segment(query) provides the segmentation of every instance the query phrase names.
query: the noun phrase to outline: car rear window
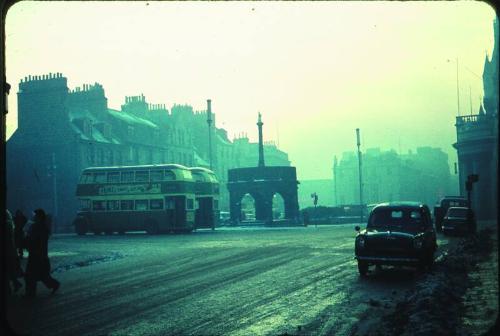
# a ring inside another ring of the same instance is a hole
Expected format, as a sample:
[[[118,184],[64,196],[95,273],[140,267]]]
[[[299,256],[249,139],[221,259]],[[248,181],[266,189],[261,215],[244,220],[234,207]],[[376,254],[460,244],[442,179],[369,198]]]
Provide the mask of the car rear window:
[[[456,209],[450,208],[448,211],[448,217],[465,218],[467,217],[467,209]]]
[[[373,211],[369,219],[368,227],[375,227],[398,226],[413,226],[418,225],[424,222],[422,214],[420,210],[406,209],[378,209]]]

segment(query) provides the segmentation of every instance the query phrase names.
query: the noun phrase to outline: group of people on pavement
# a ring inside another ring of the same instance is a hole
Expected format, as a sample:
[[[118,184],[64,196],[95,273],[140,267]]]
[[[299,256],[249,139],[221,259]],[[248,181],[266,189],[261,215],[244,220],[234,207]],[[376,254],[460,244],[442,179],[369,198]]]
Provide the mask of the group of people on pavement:
[[[59,289],[60,283],[50,275],[50,263],[48,255],[48,240],[51,232],[50,227],[50,221],[47,215],[43,209],[35,209],[32,220],[28,220],[21,210],[17,210],[14,219],[7,209],[6,216],[6,236],[4,240],[5,244],[6,268],[5,272],[6,278],[4,282],[7,295],[18,292],[22,285],[19,279],[24,277],[25,285],[25,296],[31,298],[36,297],[36,286],[38,281],[41,281],[47,288],[52,289],[52,295]],[[21,266],[21,259],[23,258],[25,248],[28,252],[28,257],[25,271]]]

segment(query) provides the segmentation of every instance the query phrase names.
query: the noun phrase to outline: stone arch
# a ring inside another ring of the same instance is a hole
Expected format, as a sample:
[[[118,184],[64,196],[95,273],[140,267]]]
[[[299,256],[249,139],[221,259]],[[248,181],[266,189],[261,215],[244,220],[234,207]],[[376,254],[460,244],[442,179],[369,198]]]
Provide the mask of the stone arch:
[[[228,182],[227,186],[230,194],[230,211],[232,220],[237,222],[241,209],[240,199],[247,193],[251,194],[255,201],[255,216],[256,220],[263,221],[270,224],[273,220],[273,196],[278,193],[283,200],[284,214],[284,219],[290,220],[290,223],[295,223],[298,218],[298,201],[297,192],[298,184],[294,167],[256,167],[254,168],[242,168],[230,169],[228,172]]]
[[[272,200],[273,221],[274,220],[285,219],[285,199],[281,194],[280,192],[274,192]]]

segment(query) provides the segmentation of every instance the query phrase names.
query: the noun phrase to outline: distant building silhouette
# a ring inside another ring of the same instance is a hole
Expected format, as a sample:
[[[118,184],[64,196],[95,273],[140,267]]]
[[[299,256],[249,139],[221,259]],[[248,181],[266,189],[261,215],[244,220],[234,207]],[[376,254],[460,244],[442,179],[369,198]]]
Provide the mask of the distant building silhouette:
[[[378,148],[368,148],[363,155],[363,180],[364,200],[365,204],[372,204],[381,202],[402,200],[411,201],[420,201],[432,206],[439,198],[453,192],[447,154],[438,148],[426,147],[418,147],[415,152],[411,151],[406,154],[400,155],[393,150],[382,151]],[[334,198],[339,205],[359,204],[358,169],[358,160],[355,152],[344,152],[335,168],[334,185],[332,192],[336,190],[337,194]]]
[[[57,212],[56,224],[58,230],[69,229],[78,208],[75,192],[81,170],[90,166],[105,166],[168,163],[175,163],[191,166],[209,167],[207,111],[194,111],[190,105],[175,105],[168,111],[164,104],[149,104],[144,95],[126,97],[120,111],[109,108],[104,88],[97,83],[69,90],[66,77],[59,73],[39,76],[28,76],[19,83],[18,100],[18,127],[7,143],[7,203],[9,208],[28,210],[43,208],[52,213]],[[212,127],[212,145],[213,167],[223,185],[227,180],[227,170],[231,168],[254,166],[255,162],[247,153],[253,153],[258,144],[249,142],[248,138],[243,137],[230,141],[224,129]],[[271,143],[264,146],[270,165],[290,166],[288,155]],[[228,193],[224,184],[221,189],[221,210],[228,210]],[[58,202],[54,203],[54,189],[57,195]]]
[[[479,174],[479,181],[474,183],[471,197],[472,207],[476,210],[478,219],[496,219],[498,211],[498,107],[499,100],[498,93],[499,88],[498,75],[499,68],[498,55],[499,29],[498,17],[494,19],[494,48],[491,58],[485,57],[483,77],[484,98],[477,114],[473,115],[457,116],[456,121],[457,142],[452,146],[457,150],[458,158],[460,193],[464,196],[468,195],[464,184],[469,174]]]

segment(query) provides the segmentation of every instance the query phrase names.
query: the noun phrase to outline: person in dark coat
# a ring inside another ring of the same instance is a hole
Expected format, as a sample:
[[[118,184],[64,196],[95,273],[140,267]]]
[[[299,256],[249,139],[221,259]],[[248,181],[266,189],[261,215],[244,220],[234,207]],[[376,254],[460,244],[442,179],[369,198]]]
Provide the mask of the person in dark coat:
[[[29,230],[26,238],[27,248],[29,254],[25,273],[26,293],[26,297],[35,297],[37,281],[41,281],[47,288],[52,289],[52,295],[56,292],[60,286],[60,283],[50,275],[50,262],[48,256],[48,241],[50,233],[49,223],[48,222],[47,217],[43,209],[38,209],[34,211],[34,220]]]
[[[14,240],[14,226],[12,217],[10,212],[7,209],[6,214],[6,225],[5,232],[6,236],[4,240],[5,246],[6,267],[4,275],[5,276],[4,281],[6,288],[6,294],[8,295],[12,294],[10,285],[12,285],[16,293],[22,285],[17,278],[22,277],[23,272],[21,268],[19,259],[17,253],[16,246]]]
[[[21,210],[17,210],[14,219],[14,235],[16,247],[18,251],[19,257],[22,258],[24,254],[24,228],[27,222],[27,218],[24,215]]]

